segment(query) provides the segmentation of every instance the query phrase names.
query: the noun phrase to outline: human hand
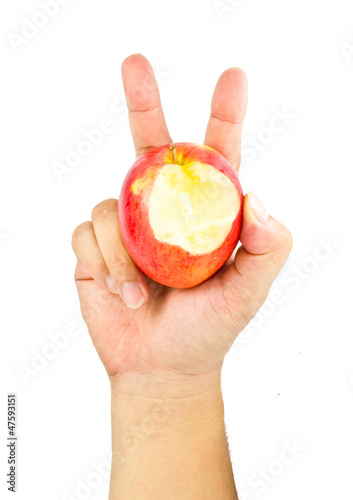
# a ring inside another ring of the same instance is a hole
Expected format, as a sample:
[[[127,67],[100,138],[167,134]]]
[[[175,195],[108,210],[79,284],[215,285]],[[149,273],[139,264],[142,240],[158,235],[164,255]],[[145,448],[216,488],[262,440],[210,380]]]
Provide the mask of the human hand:
[[[144,276],[127,253],[120,235],[118,220],[118,200],[105,200],[92,210],[92,221],[83,223],[75,229],[72,242],[77,258],[75,277],[83,315],[93,342],[111,380],[147,375],[153,379],[178,381],[194,379],[220,369],[225,355],[238,335],[263,304],[273,281],[285,262],[292,246],[291,234],[284,226],[268,215],[256,196],[250,193],[244,197],[243,222],[240,239],[242,245],[224,267],[205,282],[191,289],[172,289],[159,284]],[[158,87],[150,63],[140,53],[127,57],[122,66],[122,74],[129,114],[130,125],[137,156],[151,149],[171,142],[161,105]],[[247,81],[244,73],[235,67],[225,71],[219,79],[212,100],[211,112],[204,143],[223,154],[238,173],[240,164],[241,144],[241,132],[247,104]]]

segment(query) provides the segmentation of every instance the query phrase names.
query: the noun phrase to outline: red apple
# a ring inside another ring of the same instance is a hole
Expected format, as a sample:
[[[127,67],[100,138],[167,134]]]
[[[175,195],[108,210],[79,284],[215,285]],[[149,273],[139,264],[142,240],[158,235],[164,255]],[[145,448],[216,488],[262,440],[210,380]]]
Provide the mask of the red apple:
[[[148,276],[154,280],[169,287],[184,288],[192,287],[204,281],[221,268],[231,255],[238,241],[242,219],[243,194],[238,177],[232,166],[220,153],[209,147],[192,143],[174,143],[153,149],[138,157],[124,180],[119,201],[119,219],[122,238],[129,253],[139,268]]]

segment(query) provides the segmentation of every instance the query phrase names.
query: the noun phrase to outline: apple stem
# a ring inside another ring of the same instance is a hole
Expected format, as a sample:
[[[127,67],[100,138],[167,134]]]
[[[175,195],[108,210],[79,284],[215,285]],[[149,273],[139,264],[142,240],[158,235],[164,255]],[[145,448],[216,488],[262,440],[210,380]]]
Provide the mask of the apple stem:
[[[171,152],[172,150],[173,156],[173,160],[175,164],[177,161],[176,155],[175,144],[171,144],[169,148],[170,150]]]

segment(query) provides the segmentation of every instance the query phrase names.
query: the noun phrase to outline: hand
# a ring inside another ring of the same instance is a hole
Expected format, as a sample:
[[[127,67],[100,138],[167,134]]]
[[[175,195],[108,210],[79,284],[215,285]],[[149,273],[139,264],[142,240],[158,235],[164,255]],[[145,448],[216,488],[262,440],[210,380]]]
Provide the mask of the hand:
[[[288,257],[292,244],[291,234],[284,226],[268,215],[256,196],[250,193],[244,198],[243,223],[240,240],[242,245],[224,267],[205,282],[191,289],[173,289],[160,285],[143,275],[129,256],[122,242],[118,224],[118,200],[105,200],[93,209],[91,221],[83,223],[75,229],[72,242],[77,258],[75,277],[83,315],[98,353],[111,379],[139,375],[145,375],[167,380],[188,380],[220,369],[225,355],[238,335],[262,305],[273,281]],[[122,66],[122,74],[129,114],[130,125],[137,157],[152,148],[172,142],[164,117],[158,88],[151,66],[144,56],[137,54],[127,57]],[[232,68],[225,71],[220,77],[213,95],[210,117],[204,143],[222,153],[238,172],[240,166],[241,132],[247,104],[247,83],[245,74],[239,69]]]

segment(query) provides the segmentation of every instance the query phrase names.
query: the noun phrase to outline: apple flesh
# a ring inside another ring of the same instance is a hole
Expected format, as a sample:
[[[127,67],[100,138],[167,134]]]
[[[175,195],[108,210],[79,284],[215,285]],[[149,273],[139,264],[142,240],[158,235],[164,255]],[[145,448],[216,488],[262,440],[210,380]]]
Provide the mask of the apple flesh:
[[[242,220],[243,193],[238,177],[228,160],[215,150],[209,147],[192,143],[172,143],[149,151],[139,157],[129,171],[124,181],[119,201],[119,220],[122,238],[129,253],[139,268],[148,276],[159,283],[175,288],[190,288],[206,280],[222,267],[231,255],[238,241]]]

